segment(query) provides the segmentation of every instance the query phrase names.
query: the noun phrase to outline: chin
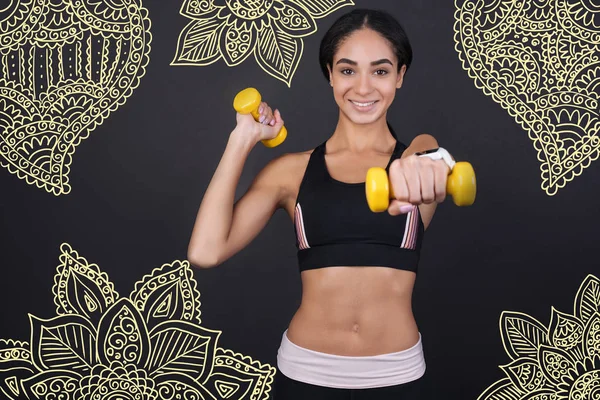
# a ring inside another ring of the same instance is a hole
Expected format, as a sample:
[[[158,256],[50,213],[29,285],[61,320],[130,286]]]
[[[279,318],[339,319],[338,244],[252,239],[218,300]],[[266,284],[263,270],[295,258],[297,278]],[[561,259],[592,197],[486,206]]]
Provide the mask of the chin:
[[[367,125],[372,124],[378,121],[384,117],[381,113],[365,114],[359,114],[355,113],[347,113],[346,115],[351,122],[357,125]]]

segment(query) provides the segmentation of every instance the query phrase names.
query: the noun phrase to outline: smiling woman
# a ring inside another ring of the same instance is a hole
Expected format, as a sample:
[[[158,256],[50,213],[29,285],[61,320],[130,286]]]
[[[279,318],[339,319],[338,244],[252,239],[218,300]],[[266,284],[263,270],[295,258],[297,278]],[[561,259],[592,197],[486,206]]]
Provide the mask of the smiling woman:
[[[333,67],[327,67],[331,86],[334,88],[334,97],[344,116],[349,119],[355,118],[356,122],[365,124],[379,119],[387,110],[394,99],[396,90],[401,88],[407,64],[403,64],[398,71],[394,62],[387,57],[368,62],[365,57],[377,57],[377,55],[386,53],[385,48],[390,45],[382,40],[380,34],[371,30],[362,30],[355,33],[340,45],[337,53],[345,57],[335,57]],[[364,52],[368,49],[368,53]]]
[[[412,49],[402,26],[389,14],[381,11],[356,9],[337,20],[323,38],[319,55],[322,71],[330,83],[339,110],[338,123],[332,135],[313,150],[283,155],[270,162],[259,174],[243,197],[234,203],[235,192],[247,155],[259,141],[275,137],[284,123],[280,112],[262,103],[258,122],[250,115],[237,114],[237,126],[231,133],[223,155],[200,206],[188,250],[188,258],[196,267],[209,268],[221,264],[250,243],[263,228],[276,210],[284,209],[293,222],[297,236],[297,256],[303,287],[301,304],[283,335],[278,355],[278,372],[275,384],[276,399],[401,399],[417,399],[425,366],[420,333],[412,312],[412,295],[424,233],[433,216],[437,203],[444,200],[448,168],[444,162],[415,156],[419,152],[437,147],[437,141],[430,135],[418,135],[408,146],[401,142],[387,122],[387,113],[412,61]],[[365,177],[368,169],[378,165],[389,171],[395,197],[386,214],[370,212],[365,200]]]

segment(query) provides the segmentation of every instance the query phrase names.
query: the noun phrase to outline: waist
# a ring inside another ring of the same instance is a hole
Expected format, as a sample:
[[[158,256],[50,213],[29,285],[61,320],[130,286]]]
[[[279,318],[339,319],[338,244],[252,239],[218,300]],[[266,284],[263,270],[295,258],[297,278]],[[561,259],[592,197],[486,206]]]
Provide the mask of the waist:
[[[277,358],[278,368],[283,374],[292,379],[302,382],[326,387],[352,389],[369,388],[392,386],[407,383],[419,379],[425,373],[425,363],[420,333],[416,343],[409,348],[401,351],[371,356],[345,356],[320,352],[302,347],[292,342],[288,337],[286,331],[283,335]]]
[[[301,306],[292,319],[288,328],[288,338],[300,346],[322,352],[350,356],[364,356],[388,353],[404,350],[414,344],[419,336],[417,324],[410,310],[400,313],[388,314],[384,311],[377,310],[369,314],[358,314],[356,318],[348,314],[337,315],[329,309],[323,309],[316,312],[311,311],[315,307],[307,309],[305,306]]]
[[[332,267],[302,272],[302,301],[290,324],[288,335],[299,345],[320,351],[342,354],[351,350],[353,355],[379,354],[404,349],[415,343],[418,337],[418,331],[412,311],[412,294],[416,276],[413,272],[377,267]]]
[[[298,264],[300,271],[323,268],[333,266],[378,266],[411,271],[416,272],[420,256],[419,248],[414,250],[386,244],[374,243],[342,243],[340,244],[334,244],[320,245],[298,250],[297,254]]]

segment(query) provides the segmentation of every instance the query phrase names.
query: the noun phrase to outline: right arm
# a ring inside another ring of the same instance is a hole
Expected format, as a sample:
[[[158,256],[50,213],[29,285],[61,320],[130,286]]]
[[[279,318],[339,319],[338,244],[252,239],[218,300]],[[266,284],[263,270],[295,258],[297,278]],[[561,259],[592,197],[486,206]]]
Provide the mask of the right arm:
[[[262,123],[255,122],[251,115],[237,115],[238,124],[231,133],[224,153],[203,197],[195,222],[188,248],[188,259],[192,265],[203,268],[213,267],[219,265],[239,251],[252,241],[264,227],[277,208],[282,205],[286,191],[282,183],[282,170],[285,166],[285,155],[272,161],[258,174],[245,194],[234,204],[235,191],[245,163],[250,152],[260,140],[275,137],[284,124],[279,113],[275,110],[274,123],[270,123],[270,109],[265,105],[266,120]]]

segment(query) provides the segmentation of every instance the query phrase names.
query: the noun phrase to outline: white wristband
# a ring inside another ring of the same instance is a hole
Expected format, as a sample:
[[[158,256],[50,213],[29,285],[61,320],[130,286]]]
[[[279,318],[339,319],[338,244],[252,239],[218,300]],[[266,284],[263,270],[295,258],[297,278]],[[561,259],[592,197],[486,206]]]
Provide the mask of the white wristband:
[[[445,149],[440,147],[436,150],[424,153],[416,153],[420,157],[428,157],[434,160],[443,160],[447,164],[451,171],[456,163],[452,158],[449,152]]]

